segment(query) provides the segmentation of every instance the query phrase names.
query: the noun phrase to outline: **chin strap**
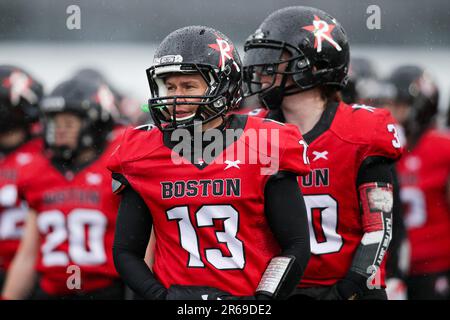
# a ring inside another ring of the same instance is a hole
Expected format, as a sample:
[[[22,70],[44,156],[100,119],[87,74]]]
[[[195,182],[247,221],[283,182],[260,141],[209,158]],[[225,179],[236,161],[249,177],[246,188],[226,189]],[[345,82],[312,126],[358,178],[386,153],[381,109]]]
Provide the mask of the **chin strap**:
[[[270,110],[275,110],[280,108],[283,100],[285,96],[288,96],[304,91],[304,89],[299,87],[300,86],[293,84],[286,87],[287,77],[288,76],[284,75],[283,76],[280,86],[274,87],[264,92],[260,93],[259,97],[264,106]]]

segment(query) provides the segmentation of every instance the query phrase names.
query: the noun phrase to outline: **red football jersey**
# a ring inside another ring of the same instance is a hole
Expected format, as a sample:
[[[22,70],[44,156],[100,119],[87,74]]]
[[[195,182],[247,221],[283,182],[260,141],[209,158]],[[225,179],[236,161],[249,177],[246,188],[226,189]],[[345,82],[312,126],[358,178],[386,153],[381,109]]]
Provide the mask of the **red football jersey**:
[[[359,168],[364,160],[373,156],[380,156],[392,159],[397,159],[401,156],[402,150],[395,126],[396,122],[387,110],[360,105],[348,105],[342,103],[330,105],[314,128],[303,137],[309,145],[308,152],[312,172],[308,175],[299,179],[308,213],[310,233],[311,257],[299,287],[330,286],[345,277],[350,268],[352,261],[363,235],[363,231],[358,192],[356,182]],[[249,112],[250,115],[261,117],[271,116],[266,109],[256,109]],[[384,264],[382,264],[378,279],[384,287]]]
[[[410,274],[415,275],[445,271],[450,270],[450,208],[446,196],[450,174],[450,134],[432,129],[425,132],[413,149],[406,153],[397,166],[401,187],[401,198],[405,208],[405,224],[407,228],[411,249],[411,255]]]
[[[67,267],[72,266],[79,267],[81,278],[81,290],[90,291],[107,287],[118,277],[113,263],[112,252],[112,246],[119,201],[119,197],[111,193],[111,176],[106,167],[107,161],[117,145],[113,141],[106,148],[101,156],[88,165],[75,172],[68,171],[64,173],[56,168],[44,154],[39,154],[32,158],[32,162],[21,170],[18,183],[19,193],[37,213],[37,223],[40,236],[39,254],[37,265],[37,270],[40,274],[40,286],[47,294],[58,295],[69,294],[73,291],[68,288],[67,281],[76,269]]]
[[[239,296],[253,295],[262,276],[272,257],[280,253],[280,249],[269,227],[264,210],[264,188],[269,176],[279,170],[290,171],[302,176],[309,172],[305,151],[301,135],[297,128],[270,120],[241,116],[231,116],[228,129],[244,129],[235,142],[226,144],[214,161],[205,161],[204,153],[195,164],[183,158],[163,141],[164,135],[156,128],[149,131],[131,130],[124,135],[122,143],[112,157],[109,166],[111,171],[124,175],[132,187],[142,196],[152,215],[156,240],[153,270],[158,280],[166,287],[173,285],[201,285],[215,287]]]
[[[42,140],[35,139],[26,143],[12,152],[5,155],[0,154],[0,270],[6,270],[9,266],[18,248],[23,231],[24,224],[26,217],[27,210],[18,196],[17,183],[17,179],[19,172],[23,166],[29,163],[34,155],[42,150]]]

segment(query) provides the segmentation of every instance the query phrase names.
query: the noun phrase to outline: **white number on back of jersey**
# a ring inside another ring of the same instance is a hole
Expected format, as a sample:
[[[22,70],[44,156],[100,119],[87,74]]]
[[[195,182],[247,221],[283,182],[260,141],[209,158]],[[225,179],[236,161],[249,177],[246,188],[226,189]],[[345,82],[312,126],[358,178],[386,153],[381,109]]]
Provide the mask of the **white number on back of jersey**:
[[[43,258],[43,264],[48,267],[51,266],[63,266],[68,265],[70,260],[79,265],[99,265],[106,262],[106,254],[104,244],[104,236],[106,231],[107,219],[103,213],[97,210],[89,209],[75,209],[68,214],[66,218],[62,212],[58,210],[45,211],[38,215],[37,223],[40,232],[46,235],[45,242],[41,247]],[[67,241],[68,239],[68,254],[64,251],[58,251],[58,247]]]
[[[206,249],[205,254],[206,260],[219,270],[236,269],[243,269],[245,265],[244,251],[243,244],[237,237],[239,221],[239,214],[231,205],[204,205],[195,213],[198,228],[214,226],[214,219],[224,220],[224,232],[216,232],[217,240],[221,243],[225,243],[231,254],[231,257],[223,256],[220,249]],[[180,206],[167,211],[168,220],[177,220],[179,229],[180,239],[180,243],[183,249],[189,253],[188,267],[204,267],[204,263],[201,259],[197,234],[189,216],[189,208],[186,206]]]
[[[332,253],[340,251],[343,244],[342,236],[337,233],[338,216],[336,200],[329,195],[305,195],[304,199],[307,210],[309,226],[311,252],[316,255]],[[316,236],[316,232],[313,221],[313,215],[314,209],[319,209],[321,217],[320,221],[322,230],[317,231],[321,232],[325,238],[325,241],[319,242]]]

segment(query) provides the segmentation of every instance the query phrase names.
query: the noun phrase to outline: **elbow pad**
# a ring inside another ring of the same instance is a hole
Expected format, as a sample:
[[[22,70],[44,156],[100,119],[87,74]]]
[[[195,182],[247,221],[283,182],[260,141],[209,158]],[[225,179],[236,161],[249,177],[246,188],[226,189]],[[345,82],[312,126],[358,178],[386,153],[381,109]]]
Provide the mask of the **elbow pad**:
[[[367,267],[372,266],[378,268],[381,264],[389,245],[392,235],[392,219],[393,197],[393,189],[392,185],[388,183],[377,182],[375,183],[367,183],[363,184],[358,187],[361,204],[362,220],[362,225],[364,233],[363,237],[361,241],[362,251],[365,254],[359,258],[365,262],[359,264],[363,272],[367,272]]]

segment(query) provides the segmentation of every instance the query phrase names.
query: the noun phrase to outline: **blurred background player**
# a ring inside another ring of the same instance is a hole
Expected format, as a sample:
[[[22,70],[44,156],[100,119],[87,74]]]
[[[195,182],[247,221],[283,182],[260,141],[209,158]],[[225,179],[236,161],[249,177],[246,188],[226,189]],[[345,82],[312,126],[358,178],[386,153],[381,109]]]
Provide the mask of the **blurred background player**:
[[[378,79],[378,75],[376,73],[375,68],[372,61],[366,58],[360,57],[355,57],[351,56],[350,61],[348,75],[348,81],[344,88],[342,89],[341,93],[342,99],[345,103],[350,104],[359,103],[360,91],[358,87],[358,83],[367,79]]]
[[[95,81],[72,79],[57,86],[49,97],[45,98],[41,105],[43,117],[45,152],[34,155],[29,164],[21,169],[19,180],[19,192],[27,202],[30,208],[21,245],[8,273],[3,293],[6,299],[24,299],[32,295],[31,299],[123,299],[124,287],[115,270],[112,258],[112,244],[119,199],[111,193],[111,179],[106,167],[106,162],[115,146],[116,138],[113,134],[114,120],[110,111],[102,105],[100,97],[102,87]],[[32,293],[35,276],[39,276],[37,289]]]
[[[43,94],[43,86],[29,74],[23,70],[14,66],[0,65],[0,290],[1,290],[7,270],[19,245],[22,234],[27,211],[23,206],[18,196],[17,187],[17,177],[23,165],[28,164],[33,154],[41,150],[41,142],[36,139],[33,140],[32,129],[39,119],[39,104]]]
[[[450,193],[449,188],[450,166],[450,135],[447,131],[437,130],[436,125],[439,93],[437,85],[428,72],[418,66],[410,65],[403,65],[393,71],[389,79],[396,87],[397,93],[393,102],[386,105],[404,128],[407,151],[397,166],[401,187],[401,197],[405,210],[405,224],[408,230],[409,239],[411,246],[411,262],[407,284],[408,288],[408,297],[413,300],[420,299],[449,299],[450,265]]]
[[[346,33],[338,21],[325,12],[314,8],[298,6],[281,9],[268,16],[245,44],[244,74],[249,94],[257,94],[261,102],[268,109],[259,111],[259,116],[294,124],[299,128],[308,144],[308,155],[311,160],[312,174],[299,180],[308,212],[311,249],[311,259],[294,298],[335,300],[366,299],[382,300],[387,298],[384,289],[384,266],[383,259],[388,248],[392,233],[393,188],[392,183],[391,164],[401,156],[402,148],[395,131],[395,122],[387,111],[363,105],[347,105],[341,101],[340,90],[346,85],[350,51]],[[258,115],[254,109],[253,114]]]
[[[395,165],[392,165],[392,174],[394,201],[392,216],[393,216],[393,227],[392,238],[386,259],[386,290],[389,300],[405,300],[407,296],[405,280],[409,266],[409,246],[400,197],[400,187],[396,170]],[[349,104],[357,104],[383,108],[394,100],[397,91],[394,85],[387,79],[379,77],[377,70],[372,60],[364,57],[352,57],[350,61],[349,74],[349,79],[347,84],[341,91],[343,101]],[[401,126],[397,126],[401,142],[405,141],[399,133],[403,132]]]

